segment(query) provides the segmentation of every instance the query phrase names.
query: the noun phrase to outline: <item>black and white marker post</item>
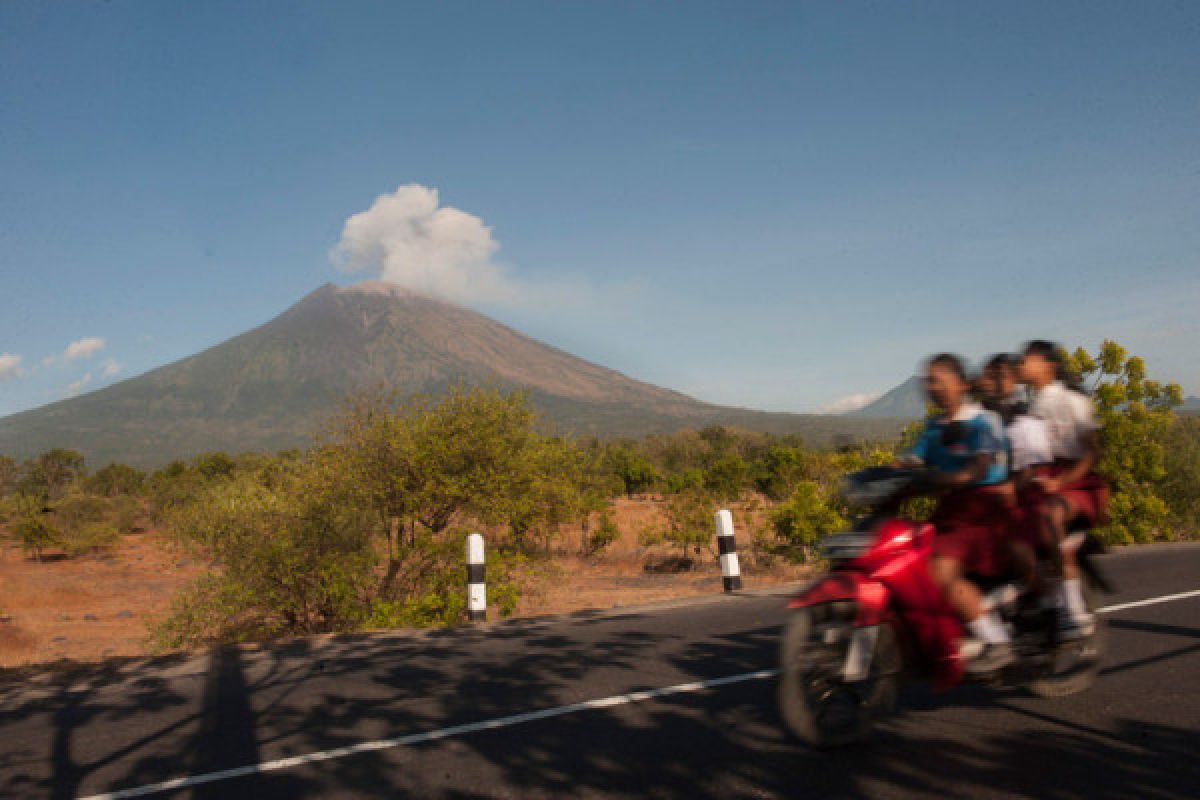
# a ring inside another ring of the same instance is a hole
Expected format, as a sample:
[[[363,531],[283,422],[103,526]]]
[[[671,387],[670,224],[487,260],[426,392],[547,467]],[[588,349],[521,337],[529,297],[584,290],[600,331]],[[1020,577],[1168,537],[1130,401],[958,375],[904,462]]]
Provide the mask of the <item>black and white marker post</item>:
[[[484,551],[484,541],[482,535],[477,533],[472,533],[467,536],[466,546],[468,586],[467,591],[467,597],[468,619],[473,622],[484,621],[486,616],[485,560]]]
[[[731,512],[722,508],[715,515],[715,523],[719,557],[722,574],[724,591],[731,592],[742,589],[742,584],[734,534],[734,529]]]

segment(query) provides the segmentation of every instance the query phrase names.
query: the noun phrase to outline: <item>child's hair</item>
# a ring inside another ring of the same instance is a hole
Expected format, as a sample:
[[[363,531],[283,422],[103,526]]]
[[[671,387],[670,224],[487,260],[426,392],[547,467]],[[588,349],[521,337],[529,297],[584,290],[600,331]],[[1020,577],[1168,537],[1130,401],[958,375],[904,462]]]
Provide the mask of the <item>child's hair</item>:
[[[1031,340],[1025,345],[1024,352],[1027,355],[1037,355],[1055,365],[1056,370],[1061,370],[1063,366],[1062,351],[1056,343],[1046,340]]]
[[[1086,390],[1083,386],[1081,377],[1069,369],[1063,358],[1064,351],[1060,346],[1053,342],[1045,340],[1032,340],[1026,344],[1023,353],[1037,355],[1054,365],[1056,379],[1063,382],[1067,387],[1080,393],[1087,394]]]
[[[949,370],[965,383],[969,384],[966,367],[962,359],[954,354],[948,353],[939,353],[930,358],[927,363],[928,367],[938,367]]]
[[[989,370],[1002,368],[1015,369],[1019,362],[1019,356],[1009,353],[999,353],[992,356],[985,362],[984,369]]]

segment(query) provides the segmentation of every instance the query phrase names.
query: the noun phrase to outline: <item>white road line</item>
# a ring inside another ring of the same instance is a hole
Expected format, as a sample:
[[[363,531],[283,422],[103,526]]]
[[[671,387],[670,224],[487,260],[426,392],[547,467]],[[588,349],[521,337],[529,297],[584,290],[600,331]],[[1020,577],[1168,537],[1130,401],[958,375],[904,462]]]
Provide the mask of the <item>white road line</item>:
[[[1118,611],[1134,608],[1158,604],[1186,598],[1200,596],[1200,589],[1184,592],[1137,601],[1105,607],[1097,609],[1097,613],[1112,613]]]
[[[773,677],[778,674],[778,669],[766,669],[736,675],[623,694],[562,706],[449,727],[427,732],[363,743],[214,772],[182,777],[154,784],[90,796],[82,800],[113,800],[143,796],[233,778],[283,769],[368,752],[422,743],[485,730],[490,730],[590,710],[614,707],[677,694],[691,693],[726,685]]]
[[[765,669],[736,675],[648,690],[638,691],[551,708],[454,726],[393,738],[364,742],[353,745],[213,772],[181,777],[158,783],[89,796],[80,800],[118,800],[149,795],[234,778],[284,769],[369,752],[423,743],[486,730],[491,730],[591,710],[609,708],[677,694],[692,693],[731,684],[777,676],[779,669]],[[1104,614],[1200,596],[1200,589],[1100,608],[1096,612]]]

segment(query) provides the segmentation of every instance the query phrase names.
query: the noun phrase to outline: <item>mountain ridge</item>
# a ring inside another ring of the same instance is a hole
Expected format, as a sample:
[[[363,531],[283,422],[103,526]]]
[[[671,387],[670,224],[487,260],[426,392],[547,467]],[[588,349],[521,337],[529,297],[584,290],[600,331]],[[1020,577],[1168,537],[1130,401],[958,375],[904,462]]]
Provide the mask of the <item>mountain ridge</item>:
[[[534,406],[557,428],[576,435],[633,436],[720,424],[779,433],[800,433],[819,442],[856,434],[873,437],[895,434],[899,422],[764,412],[711,405],[681,393],[636,380],[536,340],[477,312],[378,281],[347,287],[324,284],[265,323],[194,354],[87,394],[0,418],[0,452],[24,458],[57,446],[79,449],[94,466],[113,460],[149,467],[209,450],[268,451],[305,446],[318,426],[350,392],[376,386],[392,387],[404,394],[438,394],[454,383],[526,390]]]
[[[924,418],[926,411],[926,399],[923,381],[920,377],[914,375],[861,408],[848,412],[846,416],[865,418],[893,418],[909,420]]]

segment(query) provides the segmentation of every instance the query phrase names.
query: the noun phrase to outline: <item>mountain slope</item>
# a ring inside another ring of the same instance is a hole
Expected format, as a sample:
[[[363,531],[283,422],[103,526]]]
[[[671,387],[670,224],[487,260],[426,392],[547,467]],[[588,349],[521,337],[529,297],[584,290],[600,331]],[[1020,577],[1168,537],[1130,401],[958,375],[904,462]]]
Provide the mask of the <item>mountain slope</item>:
[[[847,416],[874,418],[894,418],[910,420],[924,417],[926,412],[926,400],[923,382],[919,376],[913,376],[864,407],[848,413]]]
[[[55,445],[80,449],[94,467],[113,459],[147,467],[208,450],[274,450],[305,445],[321,421],[352,390],[383,384],[406,393],[438,393],[454,382],[527,389],[535,405],[554,423],[572,432],[601,435],[638,435],[713,424],[725,424],[780,433],[797,432],[822,440],[849,434],[884,436],[898,429],[894,421],[856,421],[810,415],[776,414],[712,406],[673,391],[643,383],[536,341],[475,312],[378,282],[350,287],[323,286],[268,323],[200,353],[92,393],[0,419],[0,452],[25,458]]]

